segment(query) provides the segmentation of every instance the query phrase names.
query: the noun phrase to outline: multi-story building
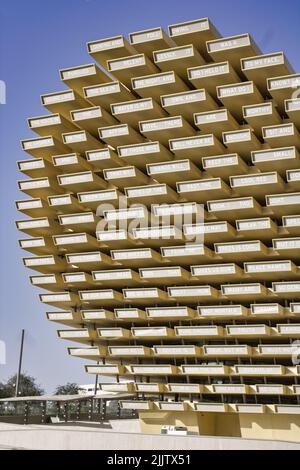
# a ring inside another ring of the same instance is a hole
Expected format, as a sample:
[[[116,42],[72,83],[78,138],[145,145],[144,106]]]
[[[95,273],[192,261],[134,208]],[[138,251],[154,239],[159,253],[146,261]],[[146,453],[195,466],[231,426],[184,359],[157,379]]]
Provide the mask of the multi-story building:
[[[168,35],[160,27],[130,34],[128,39],[120,36],[88,42],[87,48],[95,62],[60,70],[60,77],[66,86],[64,90],[42,96],[42,104],[50,113],[29,119],[29,127],[39,135],[22,141],[23,149],[32,156],[17,163],[27,178],[19,181],[20,190],[30,196],[17,202],[17,209],[28,217],[17,221],[17,228],[30,237],[20,239],[20,246],[29,253],[23,259],[24,265],[32,269],[31,284],[43,289],[39,300],[58,309],[47,312],[47,319],[60,324],[59,338],[76,342],[67,350],[71,356],[86,358],[86,372],[106,377],[101,390],[133,393],[133,399],[121,401],[121,408],[138,410],[142,432],[159,432],[163,425],[180,424],[199,434],[300,440],[300,362],[298,357],[300,332],[300,191],[300,101],[297,97],[300,75],[296,74],[282,52],[264,54],[248,34],[223,38],[207,18],[169,26]]]

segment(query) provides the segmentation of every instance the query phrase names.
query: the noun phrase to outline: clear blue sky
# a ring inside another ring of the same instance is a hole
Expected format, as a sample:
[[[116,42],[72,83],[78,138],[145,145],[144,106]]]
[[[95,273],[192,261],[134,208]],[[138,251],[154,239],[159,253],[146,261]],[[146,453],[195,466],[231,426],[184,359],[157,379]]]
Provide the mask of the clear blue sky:
[[[300,6],[299,0],[211,0],[106,0],[0,0],[0,79],[5,80],[7,87],[7,105],[0,105],[1,184],[0,189],[1,259],[0,310],[0,339],[5,340],[7,347],[7,366],[0,365],[0,381],[16,371],[20,331],[24,326],[27,331],[24,359],[24,370],[38,378],[39,382],[50,392],[59,384],[69,381],[85,383],[90,381],[83,371],[83,361],[68,357],[66,350],[67,343],[56,338],[56,326],[45,319],[45,307],[38,302],[38,290],[30,285],[28,278],[30,272],[23,267],[17,241],[19,237],[13,221],[18,216],[14,208],[14,200],[20,198],[15,180],[21,179],[16,169],[16,161],[25,158],[19,144],[19,139],[32,137],[26,122],[26,117],[43,114],[39,98],[40,94],[63,89],[58,76],[58,69],[90,62],[85,46],[86,41],[153,27],[161,25],[166,28],[168,24],[209,16],[223,36],[250,32],[264,53],[283,50],[296,70],[300,71],[299,40]]]

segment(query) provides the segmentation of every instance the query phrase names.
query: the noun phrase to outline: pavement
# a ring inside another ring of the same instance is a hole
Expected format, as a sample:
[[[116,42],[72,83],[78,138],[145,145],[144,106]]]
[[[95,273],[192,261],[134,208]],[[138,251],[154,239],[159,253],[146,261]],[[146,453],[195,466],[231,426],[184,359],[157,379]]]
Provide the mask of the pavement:
[[[47,450],[136,450],[212,450],[300,450],[300,443],[270,440],[261,440],[208,436],[167,436],[147,434],[143,434],[138,431],[138,420],[115,420],[104,424],[92,423],[75,423],[48,425],[23,425],[0,423],[0,450],[18,449]]]

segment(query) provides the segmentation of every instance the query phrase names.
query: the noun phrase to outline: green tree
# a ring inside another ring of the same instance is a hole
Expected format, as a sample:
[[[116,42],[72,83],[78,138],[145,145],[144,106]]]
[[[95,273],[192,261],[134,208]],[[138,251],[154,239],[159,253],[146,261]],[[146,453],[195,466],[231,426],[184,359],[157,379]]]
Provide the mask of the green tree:
[[[18,396],[38,396],[43,395],[44,391],[39,384],[37,384],[35,378],[25,373],[20,375],[19,388],[19,392]],[[9,398],[15,396],[15,392],[17,377],[17,373],[16,375],[11,376],[6,383],[0,385],[0,396],[3,398]]]
[[[75,383],[69,383],[68,381],[68,383],[64,385],[60,385],[56,388],[55,395],[74,395],[78,394],[79,388],[77,384]]]

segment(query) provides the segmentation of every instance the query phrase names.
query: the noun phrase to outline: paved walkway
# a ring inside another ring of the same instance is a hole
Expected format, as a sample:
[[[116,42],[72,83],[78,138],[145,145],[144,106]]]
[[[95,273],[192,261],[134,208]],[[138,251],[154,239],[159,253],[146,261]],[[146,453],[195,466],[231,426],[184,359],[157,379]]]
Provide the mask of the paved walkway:
[[[126,422],[122,421],[114,421],[114,429],[104,428],[95,423],[90,423],[75,425],[20,425],[0,423],[0,446],[7,448],[23,449],[78,450],[160,450],[215,450],[300,450],[300,443],[264,440],[254,440],[235,438],[209,437],[203,436],[187,436],[189,437],[152,435],[137,433],[136,428],[137,423],[134,419]]]

